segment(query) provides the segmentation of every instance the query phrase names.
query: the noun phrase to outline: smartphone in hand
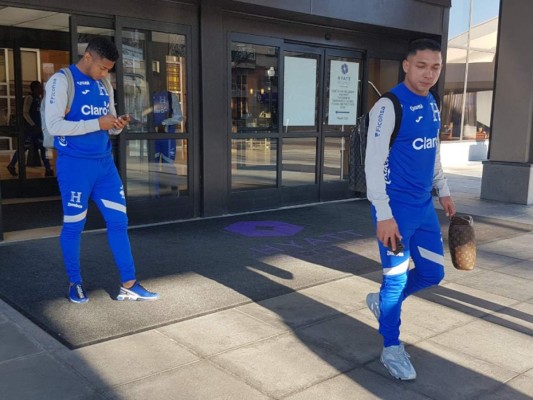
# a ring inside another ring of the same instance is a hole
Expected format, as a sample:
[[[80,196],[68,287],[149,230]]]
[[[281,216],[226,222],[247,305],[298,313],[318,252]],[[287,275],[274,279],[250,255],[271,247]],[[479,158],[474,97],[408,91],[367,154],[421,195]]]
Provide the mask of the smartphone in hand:
[[[399,240],[396,238],[390,240],[396,240],[396,250],[393,250],[392,248],[392,244],[393,243],[389,242],[389,246],[386,247],[391,251],[396,255],[397,255],[402,252],[403,252],[404,248],[403,243]]]

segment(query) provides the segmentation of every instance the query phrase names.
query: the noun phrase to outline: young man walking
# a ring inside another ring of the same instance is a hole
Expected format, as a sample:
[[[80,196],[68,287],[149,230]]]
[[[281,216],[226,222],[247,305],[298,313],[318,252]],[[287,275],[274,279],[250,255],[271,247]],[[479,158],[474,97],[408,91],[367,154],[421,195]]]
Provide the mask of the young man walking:
[[[432,188],[437,190],[439,201],[448,217],[452,217],[456,211],[441,165],[439,151],[440,114],[438,104],[429,90],[438,80],[442,66],[441,48],[437,42],[429,39],[420,39],[412,42],[402,65],[405,73],[404,81],[391,90],[402,104],[402,116],[400,128],[393,145],[389,148],[396,117],[393,102],[387,98],[380,98],[370,113],[365,165],[368,198],[372,204],[372,213],[376,228],[383,273],[382,285],[379,293],[372,293],[367,296],[367,304],[379,322],[379,331],[385,341],[380,360],[394,378],[405,380],[416,379],[416,372],[403,345],[399,340],[401,307],[404,300],[410,295],[422,289],[438,284],[444,278],[443,245],[440,227],[432,199]],[[414,263],[414,269],[409,269],[410,257]]]
[[[54,136],[54,147],[58,150],[57,169],[57,177],[61,193],[64,217],[60,239],[66,270],[70,283],[67,296],[70,301],[76,303],[86,303],[88,299],[80,272],[80,240],[86,219],[89,197],[96,203],[106,222],[109,244],[119,271],[122,283],[117,300],[156,300],[159,294],[149,292],[136,281],[135,268],[127,232],[127,221],[125,194],[122,183],[112,157],[109,134],[115,135],[120,133],[129,120],[127,116],[117,118],[113,100],[113,91],[111,85],[103,83],[119,56],[115,44],[105,37],[96,37],[90,40],[83,56],[78,63],[69,67],[73,77],[75,91],[71,108],[67,111],[68,95],[68,85],[67,76],[61,71],[53,75],[46,85],[45,110],[45,121],[48,132]]]

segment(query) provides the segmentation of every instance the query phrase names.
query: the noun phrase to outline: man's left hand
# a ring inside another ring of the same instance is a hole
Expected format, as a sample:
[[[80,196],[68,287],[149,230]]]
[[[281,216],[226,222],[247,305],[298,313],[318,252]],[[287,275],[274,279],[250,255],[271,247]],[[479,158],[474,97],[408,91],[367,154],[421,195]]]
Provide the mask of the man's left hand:
[[[446,216],[450,219],[456,214],[456,208],[453,200],[451,196],[445,196],[439,198],[439,202],[445,212]]]

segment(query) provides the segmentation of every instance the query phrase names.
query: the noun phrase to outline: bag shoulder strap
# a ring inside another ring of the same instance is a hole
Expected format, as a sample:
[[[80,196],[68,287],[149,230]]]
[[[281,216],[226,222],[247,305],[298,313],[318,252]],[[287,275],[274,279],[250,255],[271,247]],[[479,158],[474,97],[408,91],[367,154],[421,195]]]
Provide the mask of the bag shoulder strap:
[[[67,79],[67,113],[71,108],[74,98],[74,89],[75,91],[74,79],[71,71],[69,67],[65,67],[60,70],[66,77]]]
[[[391,148],[399,132],[401,126],[402,116],[403,112],[401,104],[398,98],[393,92],[387,92],[382,95],[382,97],[387,98],[393,103],[395,114],[395,122],[394,129],[392,133],[389,145],[389,149]]]
[[[172,93],[171,92],[167,90],[168,103],[169,109],[169,117],[172,117],[173,115],[172,95]]]

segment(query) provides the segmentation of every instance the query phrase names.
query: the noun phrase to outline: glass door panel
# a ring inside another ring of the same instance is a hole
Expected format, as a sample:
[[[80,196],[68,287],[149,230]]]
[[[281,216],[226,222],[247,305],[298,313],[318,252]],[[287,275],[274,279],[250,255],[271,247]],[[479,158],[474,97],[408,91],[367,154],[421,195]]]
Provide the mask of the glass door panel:
[[[284,85],[283,130],[285,133],[296,132],[311,132],[316,133],[318,129],[318,120],[320,68],[321,55],[295,51],[286,51],[284,54]]]
[[[157,199],[164,198],[176,198],[189,194],[189,140],[183,138],[188,132],[187,116],[188,112],[187,93],[187,56],[186,35],[128,28],[122,30],[122,64],[124,80],[124,111],[131,116],[131,121],[127,128],[126,165],[127,184],[129,197]]]

